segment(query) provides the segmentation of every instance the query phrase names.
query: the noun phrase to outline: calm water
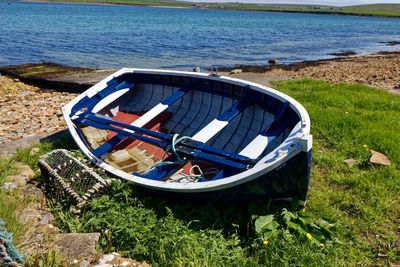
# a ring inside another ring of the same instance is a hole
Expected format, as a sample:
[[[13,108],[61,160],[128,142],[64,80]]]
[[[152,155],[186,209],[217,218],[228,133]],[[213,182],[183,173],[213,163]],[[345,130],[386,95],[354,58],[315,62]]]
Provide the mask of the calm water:
[[[6,65],[45,61],[74,66],[105,68],[136,67],[157,68],[175,68],[186,69],[195,65],[203,67],[242,64],[264,65],[270,59],[277,58],[286,63],[313,59],[328,58],[330,53],[352,50],[356,52],[364,53],[376,51],[400,49],[400,46],[389,47],[378,42],[393,41],[400,41],[400,19],[391,19],[275,13],[227,11],[155,8],[126,6],[14,2],[0,2],[0,65]]]

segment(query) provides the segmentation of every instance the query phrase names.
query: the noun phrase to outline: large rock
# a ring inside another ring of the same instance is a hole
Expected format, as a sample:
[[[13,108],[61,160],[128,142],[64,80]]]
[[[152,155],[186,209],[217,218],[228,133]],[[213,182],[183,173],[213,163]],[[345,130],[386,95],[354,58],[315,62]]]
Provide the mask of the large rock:
[[[383,154],[379,152],[372,150],[371,151],[371,156],[369,162],[373,164],[380,165],[389,166],[391,165],[391,161]]]
[[[66,259],[71,261],[75,259],[78,260],[85,260],[94,259],[96,253],[95,246],[99,239],[100,235],[99,233],[70,233],[66,234],[59,234],[55,236],[54,240],[55,246],[54,250],[62,257]]]

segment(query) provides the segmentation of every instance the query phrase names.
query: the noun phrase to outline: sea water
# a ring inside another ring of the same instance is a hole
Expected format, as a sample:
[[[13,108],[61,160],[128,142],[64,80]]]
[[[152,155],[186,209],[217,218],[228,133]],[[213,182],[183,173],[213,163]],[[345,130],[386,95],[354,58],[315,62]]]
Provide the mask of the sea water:
[[[188,69],[193,67],[232,66],[239,64],[266,65],[269,59],[277,59],[282,63],[329,58],[331,53],[350,51],[361,53],[399,49],[400,46],[388,46],[381,42],[400,41],[400,19],[305,14],[212,10],[144,7],[112,5],[18,2],[0,1],[0,66],[38,62],[52,62],[71,66],[105,68],[116,68],[127,67]]]

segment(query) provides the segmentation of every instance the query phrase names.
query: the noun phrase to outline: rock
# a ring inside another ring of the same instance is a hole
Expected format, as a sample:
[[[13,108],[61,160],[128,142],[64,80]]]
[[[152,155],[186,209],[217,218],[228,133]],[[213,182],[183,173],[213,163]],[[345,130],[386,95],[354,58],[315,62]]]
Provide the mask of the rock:
[[[34,156],[38,154],[40,151],[40,149],[36,147],[35,147],[31,149],[29,153],[30,156]]]
[[[371,154],[372,154],[369,160],[370,163],[380,165],[389,166],[391,165],[391,161],[383,154],[373,150],[371,150]]]
[[[46,213],[42,215],[41,214],[41,218],[39,224],[44,225],[46,225],[52,222],[52,220],[53,222],[55,218],[54,217],[51,213]]]
[[[45,197],[44,193],[38,188],[35,185],[31,184],[27,184],[24,189],[23,192],[24,196],[31,196],[35,197],[40,200],[44,199]]]
[[[38,209],[30,208],[26,208],[21,211],[19,218],[21,222],[26,223],[32,224],[36,225],[40,217],[40,212]]]
[[[114,266],[126,266],[145,267],[150,267],[150,265],[146,262],[145,261],[141,263],[131,259],[127,258],[123,258],[120,254],[114,252],[111,254],[107,254],[102,257],[99,261],[99,264],[92,267]]]
[[[22,92],[18,94],[17,97],[22,97],[34,94],[34,92]]]
[[[230,74],[237,74],[242,73],[242,69],[235,69],[231,70]]]
[[[343,161],[347,166],[351,167],[358,164],[359,162],[358,160],[352,159],[347,159]]]
[[[90,261],[87,260],[83,260],[79,262],[79,267],[86,267],[90,266]]]
[[[14,165],[17,169],[19,175],[25,176],[29,178],[33,178],[35,175],[34,171],[27,165],[21,162],[16,162]]]
[[[276,59],[272,59],[274,60],[268,60],[268,64],[272,65],[276,65],[280,62]]]
[[[4,185],[0,187],[1,189],[10,190],[17,188],[17,185],[13,183],[7,182],[5,183],[4,184]]]
[[[399,84],[395,86],[394,89],[400,89],[400,84]]]
[[[99,261],[100,264],[104,264],[108,262],[110,262],[116,257],[112,254],[105,254],[107,255],[103,255],[101,259]]]
[[[67,234],[60,234],[56,235],[54,239],[55,246],[55,250],[62,258],[68,259],[89,260],[94,258],[96,254],[95,246],[99,239],[101,233],[71,233]]]
[[[22,175],[11,175],[6,178],[6,181],[14,184],[18,186],[25,186],[27,182],[27,177]]]

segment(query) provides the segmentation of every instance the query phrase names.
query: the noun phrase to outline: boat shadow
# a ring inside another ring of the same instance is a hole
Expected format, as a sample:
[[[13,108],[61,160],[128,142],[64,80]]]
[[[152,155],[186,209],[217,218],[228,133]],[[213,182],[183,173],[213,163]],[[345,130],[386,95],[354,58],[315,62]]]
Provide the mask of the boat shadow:
[[[138,205],[148,210],[155,212],[157,218],[162,219],[168,216],[172,216],[176,219],[180,220],[194,230],[207,230],[205,229],[219,230],[225,234],[237,233],[248,238],[253,231],[254,220],[259,216],[280,212],[284,208],[291,210],[297,209],[298,205],[291,202],[279,200],[266,199],[254,201],[233,201],[194,199],[167,197],[149,189],[137,185],[133,183],[117,179],[100,194],[107,197],[109,201],[131,205]],[[54,136],[50,136],[42,140],[51,143],[53,149],[61,148],[76,151],[77,147],[68,132],[64,131]],[[57,199],[64,203],[60,204],[68,211],[68,207],[71,203],[65,199]],[[86,210],[91,210],[90,202],[83,208],[82,213]]]

